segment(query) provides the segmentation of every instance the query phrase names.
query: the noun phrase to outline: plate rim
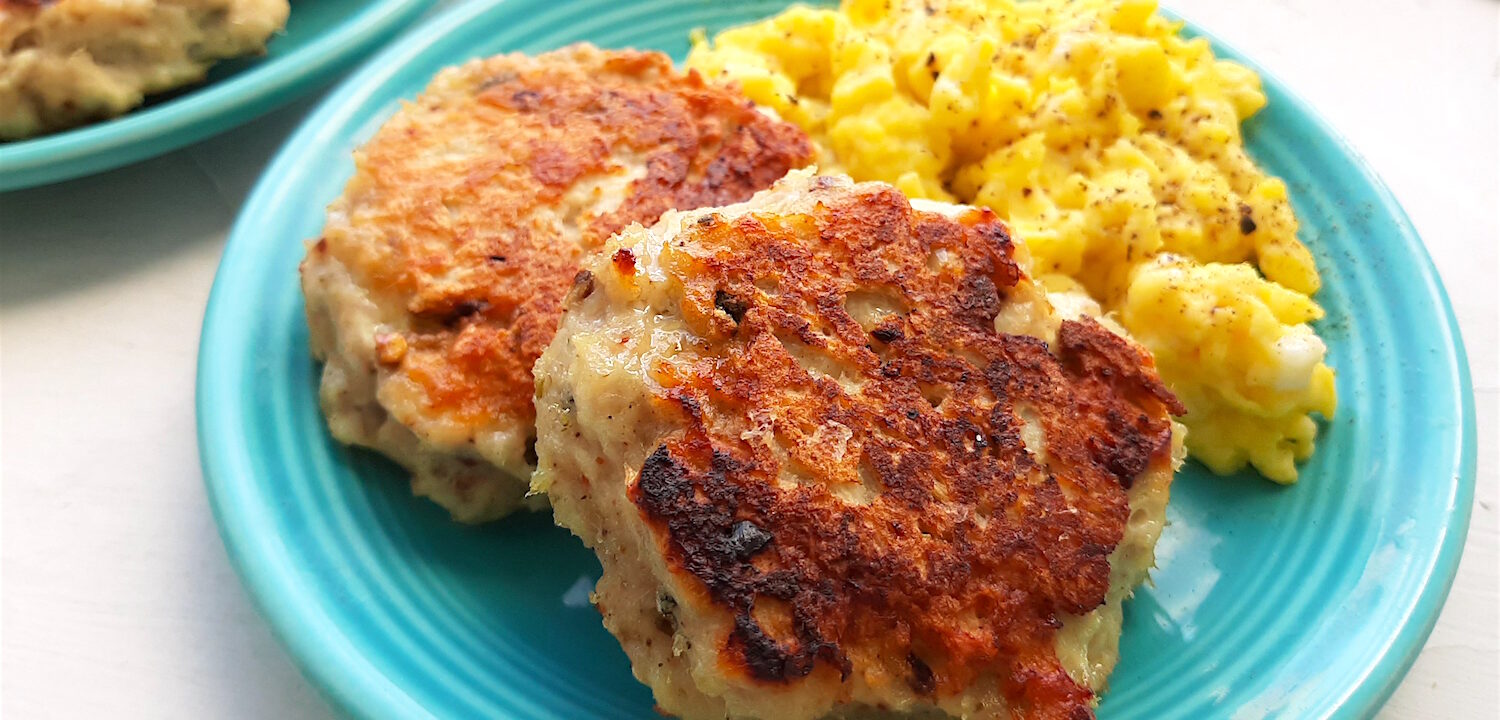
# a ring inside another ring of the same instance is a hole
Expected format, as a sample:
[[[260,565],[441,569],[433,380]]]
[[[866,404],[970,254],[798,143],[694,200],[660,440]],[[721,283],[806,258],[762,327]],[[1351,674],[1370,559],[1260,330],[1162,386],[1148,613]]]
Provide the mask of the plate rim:
[[[35,138],[0,143],[0,193],[39,186],[102,172],[166,153],[249,122],[304,95],[319,82],[349,68],[434,4],[437,0],[370,0],[347,20],[286,54],[267,58],[227,79],[190,89],[181,96],[147,108],[137,108],[118,117]]]
[[[1231,59],[1258,74],[1269,100],[1284,102],[1306,125],[1335,141],[1337,148],[1368,183],[1386,216],[1395,224],[1424,284],[1424,289],[1442,315],[1441,330],[1449,352],[1439,360],[1448,364],[1460,410],[1456,434],[1458,439],[1453,466],[1455,504],[1450,506],[1436,555],[1398,630],[1391,636],[1382,654],[1340,703],[1334,717],[1373,718],[1394,693],[1416,661],[1436,625],[1456,577],[1470,527],[1477,476],[1477,418],[1468,355],[1453,306],[1439,272],[1418,230],[1387,184],[1356,145],[1286,82],[1188,15],[1163,6],[1159,11],[1183,23],[1182,34],[1208,39],[1216,57]]]
[[[237,407],[242,399],[221,391],[243,376],[230,371],[243,364],[233,353],[225,356],[220,335],[251,308],[234,308],[225,287],[234,281],[224,272],[254,247],[255,218],[292,190],[272,180],[296,164],[300,148],[317,142],[326,121],[382,83],[409,61],[477,17],[490,12],[503,12],[508,0],[465,0],[432,16],[363,63],[310,112],[264,170],[232,228],[208,300],[203,321],[196,378],[196,424],[202,469],[213,514],[230,560],[261,613],[306,678],[345,715],[364,718],[395,716],[433,717],[360,656],[319,642],[320,630],[336,628],[325,616],[311,617],[287,594],[290,565],[253,539],[279,546],[281,539],[254,536],[249,532],[266,521],[263,509],[236,501],[248,497],[248,453],[243,444],[230,448],[221,439],[234,436],[236,415],[225,408]],[[1448,366],[1442,381],[1451,386],[1461,408],[1455,430],[1456,445],[1451,467],[1453,496],[1432,561],[1425,566],[1419,592],[1408,600],[1399,630],[1391,634],[1381,654],[1340,701],[1333,717],[1372,717],[1400,684],[1422,650],[1437,621],[1455,579],[1470,524],[1476,481],[1477,439],[1474,394],[1467,355],[1453,307],[1433,261],[1414,225],[1384,181],[1352,143],[1287,84],[1200,24],[1169,8],[1160,8],[1161,14],[1184,22],[1183,33],[1209,40],[1217,57],[1232,59],[1257,72],[1266,90],[1312,128],[1332,139],[1373,191],[1383,215],[1399,227],[1401,243],[1423,283],[1422,290],[1442,316],[1437,328],[1447,343],[1435,364]]]

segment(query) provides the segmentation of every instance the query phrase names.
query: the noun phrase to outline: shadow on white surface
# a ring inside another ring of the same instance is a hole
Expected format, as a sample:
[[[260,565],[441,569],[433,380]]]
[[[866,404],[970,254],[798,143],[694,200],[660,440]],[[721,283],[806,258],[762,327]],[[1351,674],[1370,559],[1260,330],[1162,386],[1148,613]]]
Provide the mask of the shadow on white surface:
[[[0,301],[6,306],[103,283],[156,264],[196,243],[222,244],[227,226],[264,165],[310,106],[305,102],[245,127],[183,150],[99,175],[0,195],[0,256],[6,259],[0,280]]]
[[[306,101],[213,140],[102,175],[0,196],[0,363],[4,381],[0,412],[4,421],[3,548],[3,699],[0,716],[22,718],[221,718],[226,720],[332,718],[334,713],[301,676],[256,611],[228,562],[208,506],[198,466],[192,382],[202,313],[227,230],[260,171],[312,104]]]

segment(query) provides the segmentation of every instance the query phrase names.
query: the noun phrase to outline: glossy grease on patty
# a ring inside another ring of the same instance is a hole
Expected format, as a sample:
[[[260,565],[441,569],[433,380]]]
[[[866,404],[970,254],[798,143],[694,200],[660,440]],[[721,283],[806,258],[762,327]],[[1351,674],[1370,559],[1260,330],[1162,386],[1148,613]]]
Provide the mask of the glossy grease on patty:
[[[1180,444],[1169,413],[1181,409],[1141,349],[1090,318],[1064,319],[1023,271],[1022,251],[993,212],[909,201],[888,185],[795,173],[745,204],[666,215],[654,228],[627,228],[576,281],[557,335],[536,366],[540,466],[533,486],[548,493],[557,519],[597,552],[605,569],[595,594],[605,620],[664,710],[689,718],[813,718],[842,713],[946,714],[976,718],[1087,718],[1116,658],[1120,605],[1149,569]]]
[[[489,521],[528,503],[524,496],[533,466],[532,365],[555,331],[561,300],[585,255],[627,224],[653,222],[666,210],[743,201],[811,157],[804,133],[757,110],[736,91],[675,70],[664,54],[578,45],[532,57],[514,54],[476,60],[441,72],[423,94],[400,109],[356,155],[356,173],[330,208],[324,232],[310,247],[302,268],[314,354],[326,362],[321,389],[323,408],[337,439],[382,451],[410,470],[415,492],[430,497],[462,521]]]

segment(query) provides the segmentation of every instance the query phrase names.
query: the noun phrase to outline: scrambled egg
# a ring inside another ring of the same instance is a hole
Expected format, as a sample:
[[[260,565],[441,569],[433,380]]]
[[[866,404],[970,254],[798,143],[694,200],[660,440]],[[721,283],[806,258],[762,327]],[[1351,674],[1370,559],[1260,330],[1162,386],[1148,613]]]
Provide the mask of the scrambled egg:
[[[1157,356],[1163,376],[1187,406],[1188,450],[1217,473],[1230,473],[1248,464],[1273,481],[1295,482],[1297,461],[1310,456],[1318,428],[1311,414],[1331,417],[1336,405],[1333,372],[1324,362],[1325,347],[1306,324],[1322,315],[1311,297],[1319,288],[1318,271],[1298,232],[1284,182],[1262,172],[1244,150],[1238,124],[1266,104],[1256,74],[1242,66],[1215,58],[1207,41],[1179,37],[1179,24],[1156,15],[1154,0],[846,0],[838,10],[797,6],[767,20],[697,40],[687,64],[711,76],[733,78],[753,100],[804,128],[818,145],[822,167],[863,180],[884,180],[914,197],[987,205],[1006,217],[1031,250],[1034,273],[1053,291],[1084,289]]]
[[[1230,473],[1249,463],[1267,477],[1286,483],[1296,479],[1295,462],[1310,457],[1318,429],[1310,413],[1332,418],[1336,404],[1333,371],[1323,362],[1325,346],[1306,323],[1323,316],[1320,308],[1305,295],[1261,278],[1249,264],[1198,263],[1165,253],[1135,270],[1118,317],[1137,340],[1152,350],[1163,378],[1180,378],[1173,387],[1189,411],[1187,445],[1192,454],[1217,473]]]

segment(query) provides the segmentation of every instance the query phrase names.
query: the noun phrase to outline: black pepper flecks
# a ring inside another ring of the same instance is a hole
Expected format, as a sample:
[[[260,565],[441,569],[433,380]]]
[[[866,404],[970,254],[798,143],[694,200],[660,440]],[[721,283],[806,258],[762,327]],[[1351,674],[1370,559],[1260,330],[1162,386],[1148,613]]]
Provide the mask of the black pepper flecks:
[[[1239,223],[1239,227],[1242,234],[1248,235],[1256,231],[1257,225],[1252,216],[1252,208],[1247,204],[1242,203],[1239,207],[1240,214]]]

